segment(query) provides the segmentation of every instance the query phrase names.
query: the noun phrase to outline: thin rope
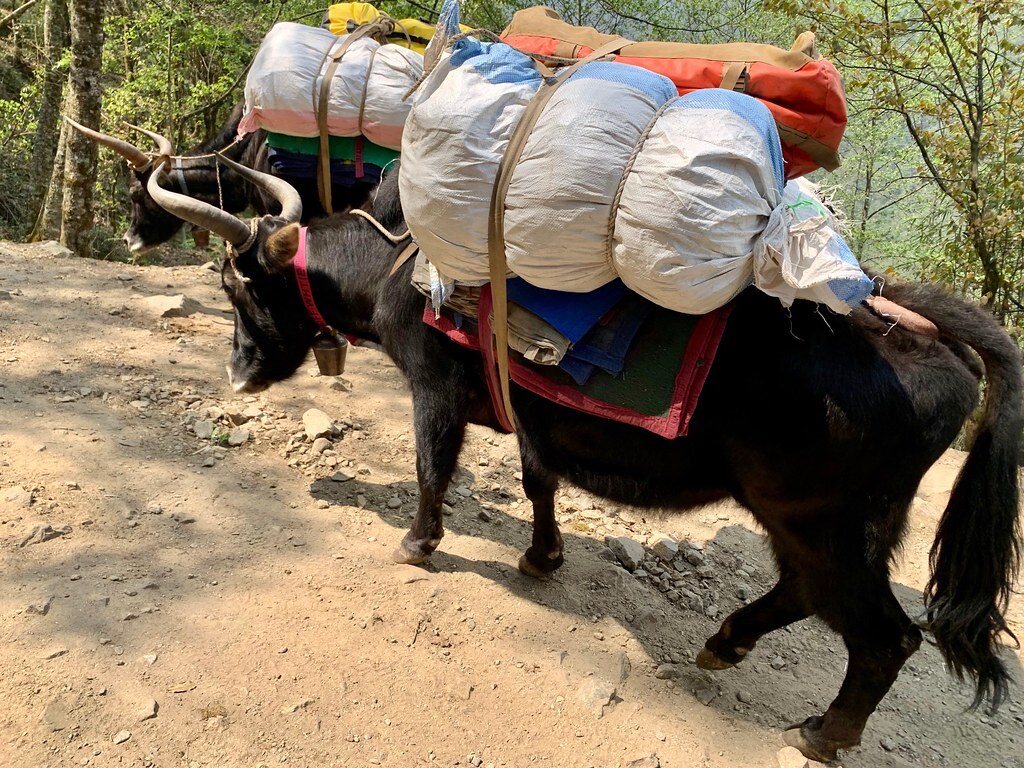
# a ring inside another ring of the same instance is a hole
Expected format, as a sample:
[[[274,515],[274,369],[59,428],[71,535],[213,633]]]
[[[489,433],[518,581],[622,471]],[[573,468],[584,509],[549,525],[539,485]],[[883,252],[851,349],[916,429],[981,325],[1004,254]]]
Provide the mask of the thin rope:
[[[365,210],[357,208],[349,211],[349,214],[362,218],[372,225],[380,234],[394,244],[397,244],[410,237],[411,232],[407,229],[405,233],[401,235],[395,235],[385,228],[378,220]]]
[[[606,256],[610,264],[613,258],[615,224],[621,199],[627,179],[638,157],[657,122],[667,109],[681,97],[677,96],[668,100],[658,109],[641,134],[634,147],[626,163],[610,207],[607,229],[607,239]]]

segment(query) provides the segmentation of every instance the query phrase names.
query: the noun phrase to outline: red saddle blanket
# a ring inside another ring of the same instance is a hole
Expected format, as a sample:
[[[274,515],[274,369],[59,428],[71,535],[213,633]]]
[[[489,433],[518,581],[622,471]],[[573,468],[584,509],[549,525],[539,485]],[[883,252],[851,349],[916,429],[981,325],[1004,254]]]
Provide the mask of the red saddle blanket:
[[[598,371],[585,385],[578,384],[558,366],[535,364],[511,352],[510,378],[516,385],[556,403],[589,414],[642,428],[668,439],[686,435],[731,312],[731,304],[707,314],[698,316],[685,315],[658,308],[644,321],[626,357],[624,371],[616,376]],[[479,319],[460,316],[444,311],[437,316],[428,303],[423,314],[423,322],[440,331],[460,345],[481,352],[488,372],[488,385],[496,410],[501,414],[501,399],[496,369],[489,348],[481,347],[480,338],[490,338],[491,297],[488,287],[481,294]]]

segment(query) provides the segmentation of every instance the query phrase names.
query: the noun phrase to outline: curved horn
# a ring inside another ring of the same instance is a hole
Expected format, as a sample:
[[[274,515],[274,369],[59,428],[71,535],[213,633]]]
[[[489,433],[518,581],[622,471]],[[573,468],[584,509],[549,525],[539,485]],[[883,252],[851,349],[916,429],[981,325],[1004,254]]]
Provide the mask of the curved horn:
[[[279,178],[241,165],[218,152],[217,160],[269,194],[281,204],[282,208],[281,217],[291,223],[300,222],[302,215],[302,203],[300,195],[290,184]]]
[[[247,224],[234,216],[211,205],[184,195],[173,192],[160,186],[159,181],[165,170],[165,164],[161,163],[150,176],[146,186],[151,197],[162,207],[173,215],[192,224],[216,233],[236,247],[240,246],[250,239],[250,230]]]
[[[126,160],[137,170],[142,170],[150,165],[150,157],[143,150],[128,142],[88,128],[65,116],[65,121],[73,127],[94,141],[113,150]]]
[[[174,155],[174,148],[172,142],[160,134],[125,122],[126,126],[150,138],[157,144],[158,150],[161,155],[166,155],[170,156]]]

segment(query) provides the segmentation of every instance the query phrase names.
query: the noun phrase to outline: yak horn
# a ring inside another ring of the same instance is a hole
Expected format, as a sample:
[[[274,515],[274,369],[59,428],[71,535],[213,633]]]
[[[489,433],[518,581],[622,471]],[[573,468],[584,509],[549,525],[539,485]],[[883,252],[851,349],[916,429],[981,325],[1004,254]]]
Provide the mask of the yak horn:
[[[150,176],[146,186],[151,197],[162,207],[173,215],[200,228],[214,232],[236,247],[241,246],[250,240],[250,230],[249,225],[232,215],[214,206],[187,196],[170,191],[160,186],[159,180],[166,170],[162,161]]]
[[[73,127],[94,141],[113,150],[126,160],[137,170],[142,170],[149,166],[151,161],[149,156],[136,146],[128,142],[88,128],[65,116],[65,121]]]
[[[290,184],[279,178],[241,165],[218,152],[217,157],[218,161],[225,165],[270,195],[280,203],[282,207],[281,217],[290,223],[300,222],[302,215],[302,201],[300,195]]]
[[[160,134],[128,123],[124,123],[128,127],[152,139],[157,144],[160,155],[174,156],[174,148],[172,142]]]

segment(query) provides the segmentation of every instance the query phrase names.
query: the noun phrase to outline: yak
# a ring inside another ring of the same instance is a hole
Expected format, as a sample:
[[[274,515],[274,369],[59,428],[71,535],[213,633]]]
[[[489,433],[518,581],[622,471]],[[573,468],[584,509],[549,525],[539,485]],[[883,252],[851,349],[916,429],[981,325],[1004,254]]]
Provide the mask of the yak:
[[[1020,350],[989,312],[935,287],[907,284],[886,287],[887,297],[934,324],[934,338],[888,322],[865,306],[824,322],[815,304],[798,300],[790,309],[753,288],[739,295],[687,435],[672,440],[567,408],[512,385],[512,397],[525,493],[534,509],[532,542],[518,564],[530,576],[550,574],[564,562],[563,542],[555,518],[555,491],[564,480],[617,503],[684,511],[730,496],[748,510],[767,534],[779,570],[778,582],[768,593],[728,616],[697,657],[698,666],[717,671],[743,662],[763,635],[814,615],[840,635],[849,653],[845,680],[827,710],[783,732],[785,740],[810,758],[826,761],[859,743],[868,719],[922,640],[922,630],[906,614],[890,588],[890,564],[907,529],[908,511],[923,474],[953,442],[978,403],[981,377],[988,379],[983,414],[933,541],[925,623],[953,674],[975,680],[975,706],[988,698],[996,707],[1007,694],[1010,677],[999,655],[999,637],[1010,632],[1004,615],[1020,561],[1018,444],[1024,423],[1024,383]],[[334,216],[307,227],[306,269],[315,302],[330,327],[379,343],[408,381],[413,400],[419,506],[394,559],[422,563],[442,542],[442,503],[470,423],[498,427],[482,358],[422,322],[424,299],[410,283],[410,262],[393,270],[400,248],[361,216]],[[228,375],[236,392],[256,392],[290,377],[304,362],[319,328],[306,311],[292,263],[299,243],[301,199],[286,183],[224,162],[282,201],[282,214],[245,223],[213,207],[164,189],[153,174],[148,187],[155,200],[176,215],[219,233],[235,246],[222,271],[222,284],[236,317]],[[385,177],[372,199],[372,216],[390,233],[406,232],[397,183],[400,168]]]
[[[270,171],[265,131],[261,130],[238,137],[238,128],[243,112],[243,104],[237,104],[229,120],[213,138],[191,151],[174,158],[174,165],[161,182],[170,190],[188,195],[235,215],[250,209],[260,216],[280,212],[279,203],[233,169],[219,166],[214,153],[221,152],[245,167],[266,173]],[[129,142],[85,127],[68,119],[71,125],[98,143],[114,150],[129,163],[129,195],[131,204],[129,225],[122,240],[130,254],[142,253],[168,241],[180,231],[184,222],[157,204],[147,190],[148,181],[153,172],[154,155]],[[362,206],[374,187],[366,182],[349,185],[332,185],[333,206],[340,210]],[[302,198],[305,217],[311,219],[326,215],[318,194],[315,179],[289,179]],[[157,155],[174,155],[173,148],[158,134],[130,126],[157,141]],[[192,227],[198,244],[202,243],[202,228]]]

